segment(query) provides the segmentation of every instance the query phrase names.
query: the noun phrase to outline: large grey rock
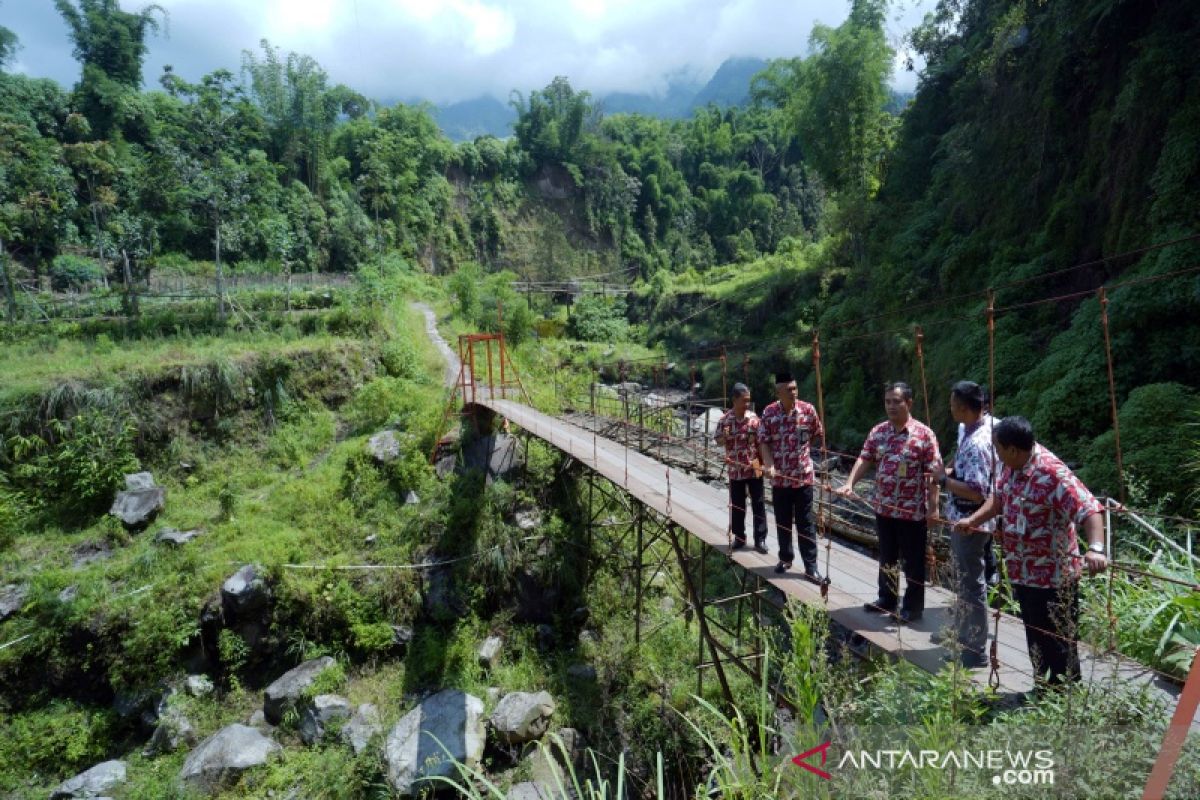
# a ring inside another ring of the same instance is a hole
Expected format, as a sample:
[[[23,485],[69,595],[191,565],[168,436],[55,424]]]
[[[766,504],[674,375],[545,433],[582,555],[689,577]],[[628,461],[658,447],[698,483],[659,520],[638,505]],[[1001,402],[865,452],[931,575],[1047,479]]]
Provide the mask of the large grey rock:
[[[139,491],[158,488],[151,472],[141,472],[140,473],[128,474],[124,476],[127,491]]]
[[[172,752],[182,747],[195,745],[197,738],[194,727],[182,710],[175,706],[168,705],[158,714],[158,723],[144,751],[145,755],[149,756]]]
[[[399,439],[394,430],[384,430],[373,435],[368,439],[367,448],[370,455],[379,463],[384,464],[394,461],[400,457],[401,447]]]
[[[346,698],[336,695],[317,695],[302,713],[299,728],[300,736],[305,743],[311,745],[319,742],[324,739],[331,723],[340,720],[348,720],[351,715],[351,705]]]
[[[110,760],[96,765],[59,785],[50,795],[51,800],[65,800],[69,798],[96,798],[105,794],[110,790],[126,781],[126,765],[124,761]]]
[[[592,383],[592,389],[597,399],[613,400],[619,398],[617,387],[601,383]]]
[[[367,747],[374,736],[382,732],[382,727],[378,710],[373,704],[362,704],[340,730],[340,736],[342,741],[349,745],[355,754],[359,754]]]
[[[264,693],[264,701],[263,710],[267,721],[277,726],[282,720],[285,713],[300,702],[307,691],[322,672],[335,664],[335,660],[327,655],[303,663],[282,675],[267,687]]]
[[[445,690],[428,698],[402,718],[390,731],[385,741],[384,756],[388,782],[400,796],[412,796],[422,783],[432,776],[458,776],[453,760],[469,766],[477,766],[484,749],[483,703],[479,698],[456,690]]]
[[[203,697],[213,692],[215,688],[213,682],[207,675],[188,675],[185,681],[185,690],[191,697]]]
[[[435,463],[435,473],[439,479],[444,480],[455,473],[458,463],[457,456],[453,453],[449,453],[439,457]]]
[[[0,589],[0,621],[4,621],[20,611],[28,594],[28,585],[9,584]]]
[[[119,518],[126,527],[133,528],[145,527],[165,506],[165,490],[157,485],[149,472],[125,475],[126,490],[117,494],[109,513]]]
[[[582,738],[574,728],[562,728],[538,742],[530,745],[527,760],[529,767],[529,773],[533,781],[547,787],[570,786],[571,767],[577,767],[579,763]]]
[[[493,729],[500,740],[509,744],[519,744],[541,738],[549,728],[550,721],[555,709],[555,702],[548,692],[541,691],[536,693],[514,692],[503,697],[492,714],[490,720]]]
[[[157,715],[160,707],[165,707],[165,697],[161,696],[156,690],[146,687],[119,691],[114,695],[112,707],[117,716],[123,720],[130,720],[140,717],[143,722],[149,721],[152,725],[157,719]]]
[[[480,665],[486,668],[490,668],[494,666],[499,656],[503,643],[503,638],[496,636],[490,636],[480,645],[477,651],[477,660]]]
[[[509,434],[499,433],[481,437],[472,441],[463,448],[463,456],[466,469],[477,469],[485,473],[486,479],[485,483],[489,485],[496,480],[506,479],[523,464],[522,452],[517,439]]]
[[[227,614],[234,615],[242,615],[261,609],[269,603],[270,591],[261,569],[255,565],[246,565],[237,571],[224,582],[221,588],[222,603]]]
[[[112,554],[112,546],[106,541],[88,541],[75,546],[71,551],[73,557],[72,562],[72,568],[78,570],[94,562],[108,559]]]
[[[527,532],[535,530],[542,525],[542,517],[541,512],[535,509],[518,510],[515,515],[515,521],[518,529]]]
[[[512,785],[506,796],[506,800],[559,800],[560,796],[556,791],[541,783],[534,781],[529,781]]]
[[[204,529],[200,528],[183,531],[173,528],[168,527],[163,529],[155,536],[155,541],[176,546],[181,546],[191,541],[204,533]]]
[[[204,741],[187,756],[180,774],[180,781],[195,789],[212,794],[233,783],[248,769],[264,764],[272,753],[281,750],[280,746],[256,729],[238,724],[233,724],[222,729]]]

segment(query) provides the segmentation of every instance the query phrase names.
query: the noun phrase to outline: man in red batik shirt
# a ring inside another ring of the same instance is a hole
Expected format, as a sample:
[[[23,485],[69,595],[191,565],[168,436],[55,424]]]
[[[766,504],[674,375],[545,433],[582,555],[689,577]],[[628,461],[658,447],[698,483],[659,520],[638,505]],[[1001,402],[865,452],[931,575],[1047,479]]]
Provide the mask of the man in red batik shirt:
[[[746,500],[749,494],[753,515],[754,549],[764,555],[768,552],[766,545],[767,529],[762,472],[758,461],[759,417],[749,409],[752,394],[744,383],[736,383],[732,388],[732,408],[717,422],[715,438],[716,443],[725,448],[730,497],[730,530],[733,537],[732,549],[736,550],[746,545],[745,522]]]
[[[905,382],[894,382],[885,390],[884,403],[888,419],[871,430],[844,486],[836,490],[843,496],[852,496],[854,486],[870,464],[876,467],[876,491],[874,505],[879,548],[878,597],[864,606],[867,610],[896,613],[898,597],[898,562],[903,561],[906,587],[897,617],[901,623],[914,622],[922,618],[926,580],[927,519],[936,516],[937,493],[931,490],[931,476],[941,474],[942,462],[936,437],[932,430],[911,416],[913,392]]]
[[[776,375],[777,400],[764,409],[761,420],[760,451],[766,474],[772,481],[773,503],[779,547],[779,563],[774,570],[781,574],[791,568],[794,557],[791,532],[794,525],[797,532],[797,545],[803,561],[805,578],[819,585],[824,580],[817,566],[817,544],[812,517],[813,491],[815,472],[811,456],[813,442],[823,441],[824,431],[818,414],[811,404],[798,399],[798,387],[790,372],[781,372]]]
[[[1031,424],[1023,417],[1008,417],[996,424],[994,431],[995,451],[1003,467],[994,491],[979,510],[954,524],[957,531],[973,530],[992,518],[1003,515],[1002,546],[1007,572],[1019,603],[1032,665],[1039,686],[1080,680],[1077,640],[1078,616],[1078,583],[1084,564],[1091,576],[1107,569],[1101,505],[1059,458],[1036,442]],[[1080,556],[1076,529],[1083,529],[1089,546]]]

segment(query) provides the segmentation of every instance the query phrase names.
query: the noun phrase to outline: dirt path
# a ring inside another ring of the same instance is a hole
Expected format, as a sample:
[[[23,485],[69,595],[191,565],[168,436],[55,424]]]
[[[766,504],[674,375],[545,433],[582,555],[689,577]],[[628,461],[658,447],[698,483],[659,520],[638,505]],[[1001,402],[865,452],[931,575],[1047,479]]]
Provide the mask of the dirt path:
[[[446,362],[446,367],[444,375],[444,384],[451,387],[458,382],[461,365],[458,356],[438,330],[436,314],[427,304],[420,302],[413,302],[412,307],[422,312],[425,317],[427,334],[444,358]]]

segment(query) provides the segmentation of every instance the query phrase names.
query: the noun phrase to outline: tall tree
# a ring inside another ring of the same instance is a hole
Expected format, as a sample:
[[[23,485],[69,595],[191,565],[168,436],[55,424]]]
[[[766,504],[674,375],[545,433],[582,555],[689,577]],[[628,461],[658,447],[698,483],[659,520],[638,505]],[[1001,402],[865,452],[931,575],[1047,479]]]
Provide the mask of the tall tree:
[[[0,70],[9,63],[19,48],[19,42],[17,36],[9,29],[0,25]]]
[[[557,76],[545,89],[531,92],[527,102],[519,92],[513,93],[510,103],[519,116],[513,128],[518,142],[531,157],[535,167],[550,163],[566,164],[576,162],[578,148],[587,124],[596,113],[590,102],[589,92],[575,92],[566,77]]]
[[[340,114],[354,119],[363,116],[371,105],[366,98],[341,84],[329,88],[327,75],[316,60],[309,56],[290,52],[284,56],[264,38],[260,43],[263,55],[259,57],[249,50],[243,51],[242,74],[249,79],[250,95],[262,113],[270,133],[267,150],[272,160],[289,165],[289,176],[303,180],[314,194],[320,194],[321,168],[333,128]]]
[[[888,0],[852,0],[850,14],[841,26],[834,28],[819,24],[814,26],[809,42],[812,53],[794,72],[797,90],[791,98],[796,127],[808,159],[832,188],[859,198],[872,198],[879,188],[887,148],[895,120],[885,109],[891,95],[888,87],[894,56],[884,28]]]
[[[204,214],[213,233],[212,241],[219,317],[223,321],[226,315],[225,280],[223,255],[240,247],[245,234],[245,211],[252,191],[248,166],[238,157],[246,155],[248,140],[246,128],[254,128],[256,113],[227,70],[218,70],[204,77],[199,84],[189,84],[179,78],[167,67],[161,80],[168,92],[187,101],[185,118],[192,135],[183,138],[175,152],[175,167],[190,203]]]
[[[82,76],[76,88],[79,98],[79,108],[87,117],[97,138],[109,138],[122,120],[124,100],[141,89],[143,60],[147,51],[146,39],[149,33],[158,32],[166,19],[166,10],[155,3],[137,12],[126,12],[121,9],[119,0],[53,0],[67,27],[74,46],[74,55],[82,66]]]

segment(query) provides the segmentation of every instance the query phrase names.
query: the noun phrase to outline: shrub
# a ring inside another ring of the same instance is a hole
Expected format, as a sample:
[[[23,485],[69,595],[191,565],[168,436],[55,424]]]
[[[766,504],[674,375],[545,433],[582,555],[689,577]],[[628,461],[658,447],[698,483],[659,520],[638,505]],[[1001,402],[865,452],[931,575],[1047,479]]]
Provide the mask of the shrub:
[[[355,430],[360,433],[374,431],[386,425],[405,422],[418,403],[424,400],[425,392],[409,381],[393,377],[379,377],[368,382],[349,403],[346,416]]]
[[[1189,495],[1195,480],[1184,467],[1195,459],[1189,437],[1181,435],[1181,423],[1195,422],[1200,414],[1200,399],[1195,392],[1178,383],[1158,383],[1141,386],[1131,392],[1119,410],[1123,466],[1127,474],[1144,481],[1152,499],[1161,499],[1170,494],[1169,508],[1178,509]],[[1110,430],[1095,438],[1087,449],[1081,477],[1093,491],[1104,491],[1116,497],[1118,490],[1114,433]]]
[[[569,326],[570,333],[575,338],[587,341],[608,342],[615,342],[623,340],[628,336],[629,326],[625,314],[625,303],[623,299],[611,300],[593,296],[584,296],[575,303]]]
[[[31,712],[15,714],[0,722],[0,791],[15,791],[29,779],[30,770],[55,780],[92,765],[102,759],[114,725],[111,711],[94,711],[61,701],[55,701],[45,707]],[[9,772],[19,764],[22,775]]]
[[[0,483],[0,552],[6,550],[12,543],[18,534],[22,530],[27,509],[23,500],[16,492],[6,488]]]
[[[69,254],[62,254],[55,258],[50,270],[51,284],[56,291],[77,291],[102,280],[104,276],[103,268],[93,259]]]
[[[415,348],[409,340],[397,338],[387,342],[381,350],[381,363],[388,376],[398,378],[414,378],[417,368],[417,357]]]
[[[16,466],[13,473],[20,484],[36,488],[46,505],[61,505],[76,515],[99,511],[111,502],[114,492],[123,486],[125,474],[138,471],[140,466],[134,451],[135,425],[97,408],[81,412],[68,421],[50,420],[47,439],[36,436],[16,437],[10,441],[11,454]]]

